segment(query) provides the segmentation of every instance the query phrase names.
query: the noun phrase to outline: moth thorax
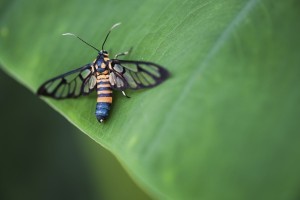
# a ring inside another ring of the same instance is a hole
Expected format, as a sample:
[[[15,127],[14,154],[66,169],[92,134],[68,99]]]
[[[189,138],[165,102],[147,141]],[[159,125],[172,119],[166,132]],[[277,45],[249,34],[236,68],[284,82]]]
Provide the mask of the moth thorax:
[[[102,74],[107,74],[108,72],[106,68],[106,65],[103,63],[102,62],[100,66],[98,66],[97,71]]]
[[[110,72],[108,70],[104,69],[104,71],[100,73],[103,75],[106,75]]]

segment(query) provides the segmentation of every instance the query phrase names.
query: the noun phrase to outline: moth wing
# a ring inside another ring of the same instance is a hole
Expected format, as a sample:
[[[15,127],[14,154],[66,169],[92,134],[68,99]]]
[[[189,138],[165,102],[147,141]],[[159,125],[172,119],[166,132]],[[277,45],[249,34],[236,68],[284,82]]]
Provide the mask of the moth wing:
[[[88,64],[84,66],[66,73],[53,78],[47,81],[40,86],[37,92],[38,95],[41,95],[51,97],[55,99],[76,98],[82,95],[86,95],[92,92],[95,88],[96,82],[96,78],[93,72],[92,64]]]
[[[159,65],[151,62],[139,61],[132,61],[112,59],[111,62],[110,82],[113,88],[119,90],[124,90],[129,88],[134,90],[137,89],[150,88],[154,87],[158,85],[164,81],[169,77],[169,72],[165,69]]]

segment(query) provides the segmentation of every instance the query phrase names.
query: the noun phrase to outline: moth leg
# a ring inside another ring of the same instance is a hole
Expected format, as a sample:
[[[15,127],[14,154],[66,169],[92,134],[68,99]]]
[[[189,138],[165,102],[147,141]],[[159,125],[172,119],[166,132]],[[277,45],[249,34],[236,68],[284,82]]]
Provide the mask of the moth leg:
[[[126,95],[125,91],[122,91],[122,93],[125,97],[130,98],[130,97]]]
[[[120,56],[128,55],[132,50],[132,46],[128,51],[122,53],[116,54],[114,58],[116,59]]]

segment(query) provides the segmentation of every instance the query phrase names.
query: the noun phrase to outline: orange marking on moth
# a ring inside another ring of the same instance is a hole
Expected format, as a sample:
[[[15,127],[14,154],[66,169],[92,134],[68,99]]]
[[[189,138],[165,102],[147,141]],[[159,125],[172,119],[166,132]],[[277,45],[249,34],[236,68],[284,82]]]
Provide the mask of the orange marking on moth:
[[[105,74],[107,75],[103,74],[102,75],[98,75],[97,78],[98,79],[108,79],[109,77],[109,75]]]
[[[106,75],[110,72],[107,70],[104,71],[100,74]]]
[[[97,100],[97,102],[112,103],[112,97],[98,97]]]
[[[104,69],[106,66],[107,65],[103,62],[102,62],[100,67]]]
[[[101,84],[97,86],[100,87],[111,87],[111,85],[109,84],[105,84],[99,83]]]
[[[104,84],[109,84],[110,83],[109,79],[98,79],[96,80],[98,84],[100,82]]]
[[[97,94],[109,94],[113,92],[110,90],[100,90],[102,91],[97,91]]]

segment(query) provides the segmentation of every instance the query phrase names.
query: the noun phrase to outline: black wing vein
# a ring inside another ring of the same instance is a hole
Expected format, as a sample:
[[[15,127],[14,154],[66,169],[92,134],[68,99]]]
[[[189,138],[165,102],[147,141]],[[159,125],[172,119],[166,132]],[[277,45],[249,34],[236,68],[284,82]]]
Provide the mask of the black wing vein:
[[[110,80],[110,82],[113,88],[119,90],[124,90],[129,88],[134,90],[136,89],[151,88],[156,86],[166,80],[169,76],[169,72],[165,69],[159,65],[151,62],[141,61],[134,61],[122,60],[113,59],[111,62]]]
[[[93,78],[95,78],[95,76],[92,70],[92,66],[91,64],[87,64],[87,65],[58,76],[51,79],[42,84],[39,88],[37,94],[40,95],[51,97],[56,99],[75,98],[76,98],[82,95],[86,95],[92,92],[95,88],[95,81],[89,81]]]

